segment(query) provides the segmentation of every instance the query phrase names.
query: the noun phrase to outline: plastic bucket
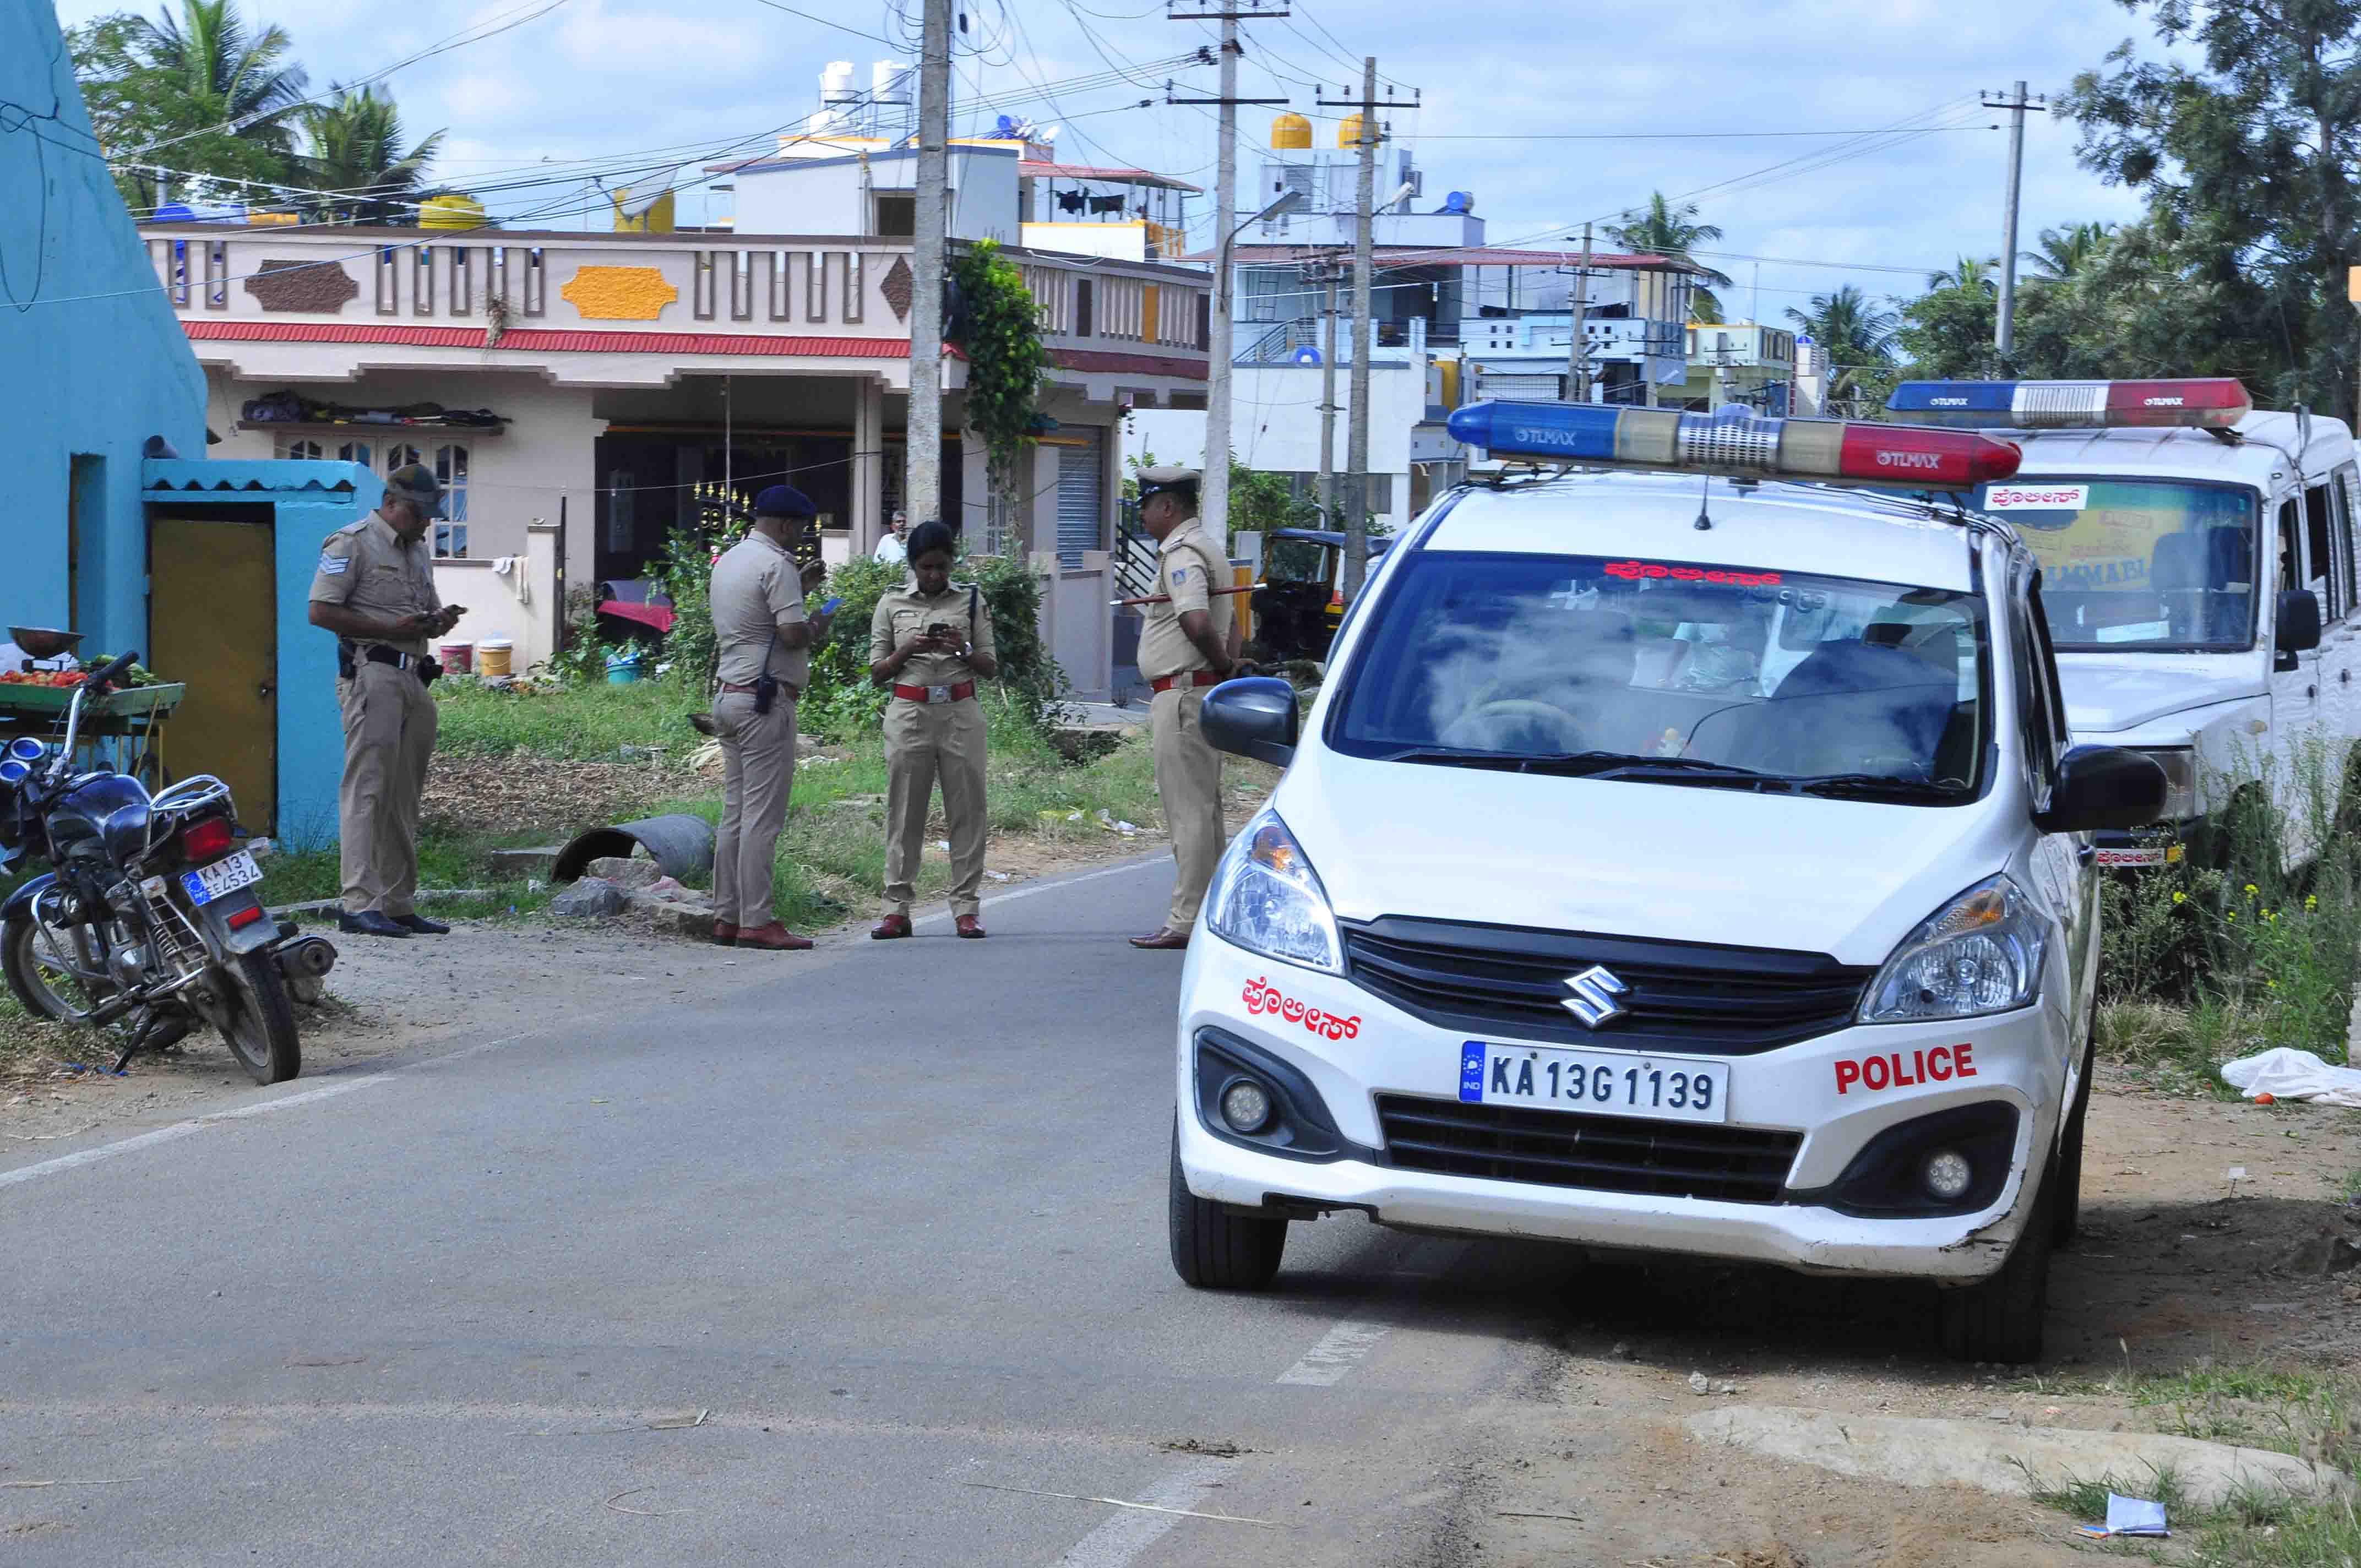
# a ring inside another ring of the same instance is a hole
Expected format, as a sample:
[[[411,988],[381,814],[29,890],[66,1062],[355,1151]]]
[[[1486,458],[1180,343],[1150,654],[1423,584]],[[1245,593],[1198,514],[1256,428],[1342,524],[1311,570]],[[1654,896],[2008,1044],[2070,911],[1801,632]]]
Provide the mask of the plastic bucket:
[[[485,638],[478,647],[478,674],[486,678],[504,678],[511,675],[512,640],[505,638]]]
[[[642,678],[642,661],[638,652],[609,654],[607,663],[607,683],[616,685],[637,684]]]
[[[438,646],[438,663],[445,674],[463,674],[472,673],[475,644],[466,641],[445,641]]]

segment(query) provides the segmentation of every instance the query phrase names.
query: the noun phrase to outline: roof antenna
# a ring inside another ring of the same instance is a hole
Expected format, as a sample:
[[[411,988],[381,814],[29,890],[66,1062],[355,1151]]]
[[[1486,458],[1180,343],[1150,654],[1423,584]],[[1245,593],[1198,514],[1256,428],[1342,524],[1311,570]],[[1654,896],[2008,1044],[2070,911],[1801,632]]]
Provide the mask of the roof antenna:
[[[1709,470],[1703,476],[1700,500],[1700,510],[1692,526],[1698,531],[1709,531],[1713,526],[1708,510],[1711,474]]]

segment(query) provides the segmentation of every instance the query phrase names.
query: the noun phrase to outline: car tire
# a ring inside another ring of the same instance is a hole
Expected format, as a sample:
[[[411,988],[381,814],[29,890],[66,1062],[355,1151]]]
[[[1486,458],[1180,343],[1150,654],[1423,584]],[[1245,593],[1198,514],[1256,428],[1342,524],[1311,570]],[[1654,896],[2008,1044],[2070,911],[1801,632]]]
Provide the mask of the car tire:
[[[2095,1060],[2095,1020],[2083,1053],[2080,1082],[2059,1142],[2050,1185],[2052,1214],[2051,1237],[2055,1248],[2070,1247],[2079,1232],[2085,1132]]]
[[[2048,1169],[2036,1202],[2005,1263],[1996,1274],[1971,1286],[1945,1290],[1941,1297],[1941,1329],[1945,1352],[1957,1361],[2020,1364],[2037,1361],[2042,1354],[2048,1284],[2056,1222],[2057,1170]]]
[[[1288,1221],[1235,1215],[1219,1203],[1196,1197],[1188,1188],[1179,1157],[1177,1126],[1170,1154],[1168,1222],[1170,1257],[1177,1275],[1190,1287],[1205,1289],[1254,1290],[1268,1287],[1278,1272],[1285,1245]]]

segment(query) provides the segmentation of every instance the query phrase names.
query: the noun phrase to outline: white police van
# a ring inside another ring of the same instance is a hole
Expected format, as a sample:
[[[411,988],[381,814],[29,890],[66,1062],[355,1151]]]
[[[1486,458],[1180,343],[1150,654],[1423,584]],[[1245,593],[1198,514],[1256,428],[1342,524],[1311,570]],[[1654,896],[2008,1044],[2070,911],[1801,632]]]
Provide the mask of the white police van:
[[[1933,1280],[1945,1286],[1944,1338],[1960,1356],[2021,1361],[2037,1354],[2050,1246],[2075,1228],[2099,938],[2091,832],[2154,819],[2165,781],[2137,752],[2069,746],[2033,554],[2006,525],[1951,506],[1786,478],[1962,491],[2014,471],[2013,447],[1967,432],[1553,404],[1482,403],[1455,412],[1453,434],[1501,458],[1658,473],[1543,473],[1454,490],[1414,524],[1356,600],[1308,715],[1283,681],[1235,679],[1209,693],[1202,724],[1216,746],[1287,765],[1270,805],[1229,846],[1187,959],[1180,1011],[1170,1223],[1174,1266],[1191,1286],[1255,1288],[1274,1279],[1290,1223],[1350,1209],[1387,1224]],[[1686,680],[1682,647],[1723,649],[1708,681]]]
[[[1979,487],[1977,507],[2013,524],[2043,568],[2043,596],[2076,739],[2141,749],[2158,760],[2170,780],[2163,833],[2107,834],[2100,841],[2103,865],[2157,866],[2191,844],[2210,859],[2227,855],[2229,833],[2208,833],[2269,774],[2285,795],[2312,765],[2348,795],[2337,807],[2343,820],[2361,819],[2361,803],[2345,782],[2347,752],[2361,731],[2361,599],[2356,599],[2355,530],[2361,497],[2354,439],[2343,422],[2298,412],[2253,411],[2244,386],[2232,378],[2099,382],[1910,382],[1896,388],[1887,411],[1894,421],[2004,433],[2025,455],[2015,476]],[[2309,858],[2305,812],[2285,817],[2284,851]]]

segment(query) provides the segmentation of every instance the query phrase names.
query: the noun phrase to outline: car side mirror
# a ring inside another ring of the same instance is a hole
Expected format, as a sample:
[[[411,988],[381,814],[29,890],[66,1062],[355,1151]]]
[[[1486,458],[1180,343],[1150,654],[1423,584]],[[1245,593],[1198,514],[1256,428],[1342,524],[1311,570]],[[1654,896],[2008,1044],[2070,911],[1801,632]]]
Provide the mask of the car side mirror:
[[[2298,668],[2295,654],[2319,647],[2323,633],[2321,610],[2317,595],[2308,589],[2280,590],[2277,599],[2275,624],[2276,669],[2285,673]]]
[[[2123,748],[2086,745],[2070,749],[2060,761],[2049,809],[2035,815],[2035,826],[2048,833],[2131,829],[2154,824],[2163,814],[2169,783],[2161,765],[2145,752]]]
[[[1243,677],[1221,683],[1207,694],[1201,707],[1200,723],[1205,740],[1216,749],[1283,767],[1290,762],[1299,740],[1300,701],[1291,684],[1277,677]]]

